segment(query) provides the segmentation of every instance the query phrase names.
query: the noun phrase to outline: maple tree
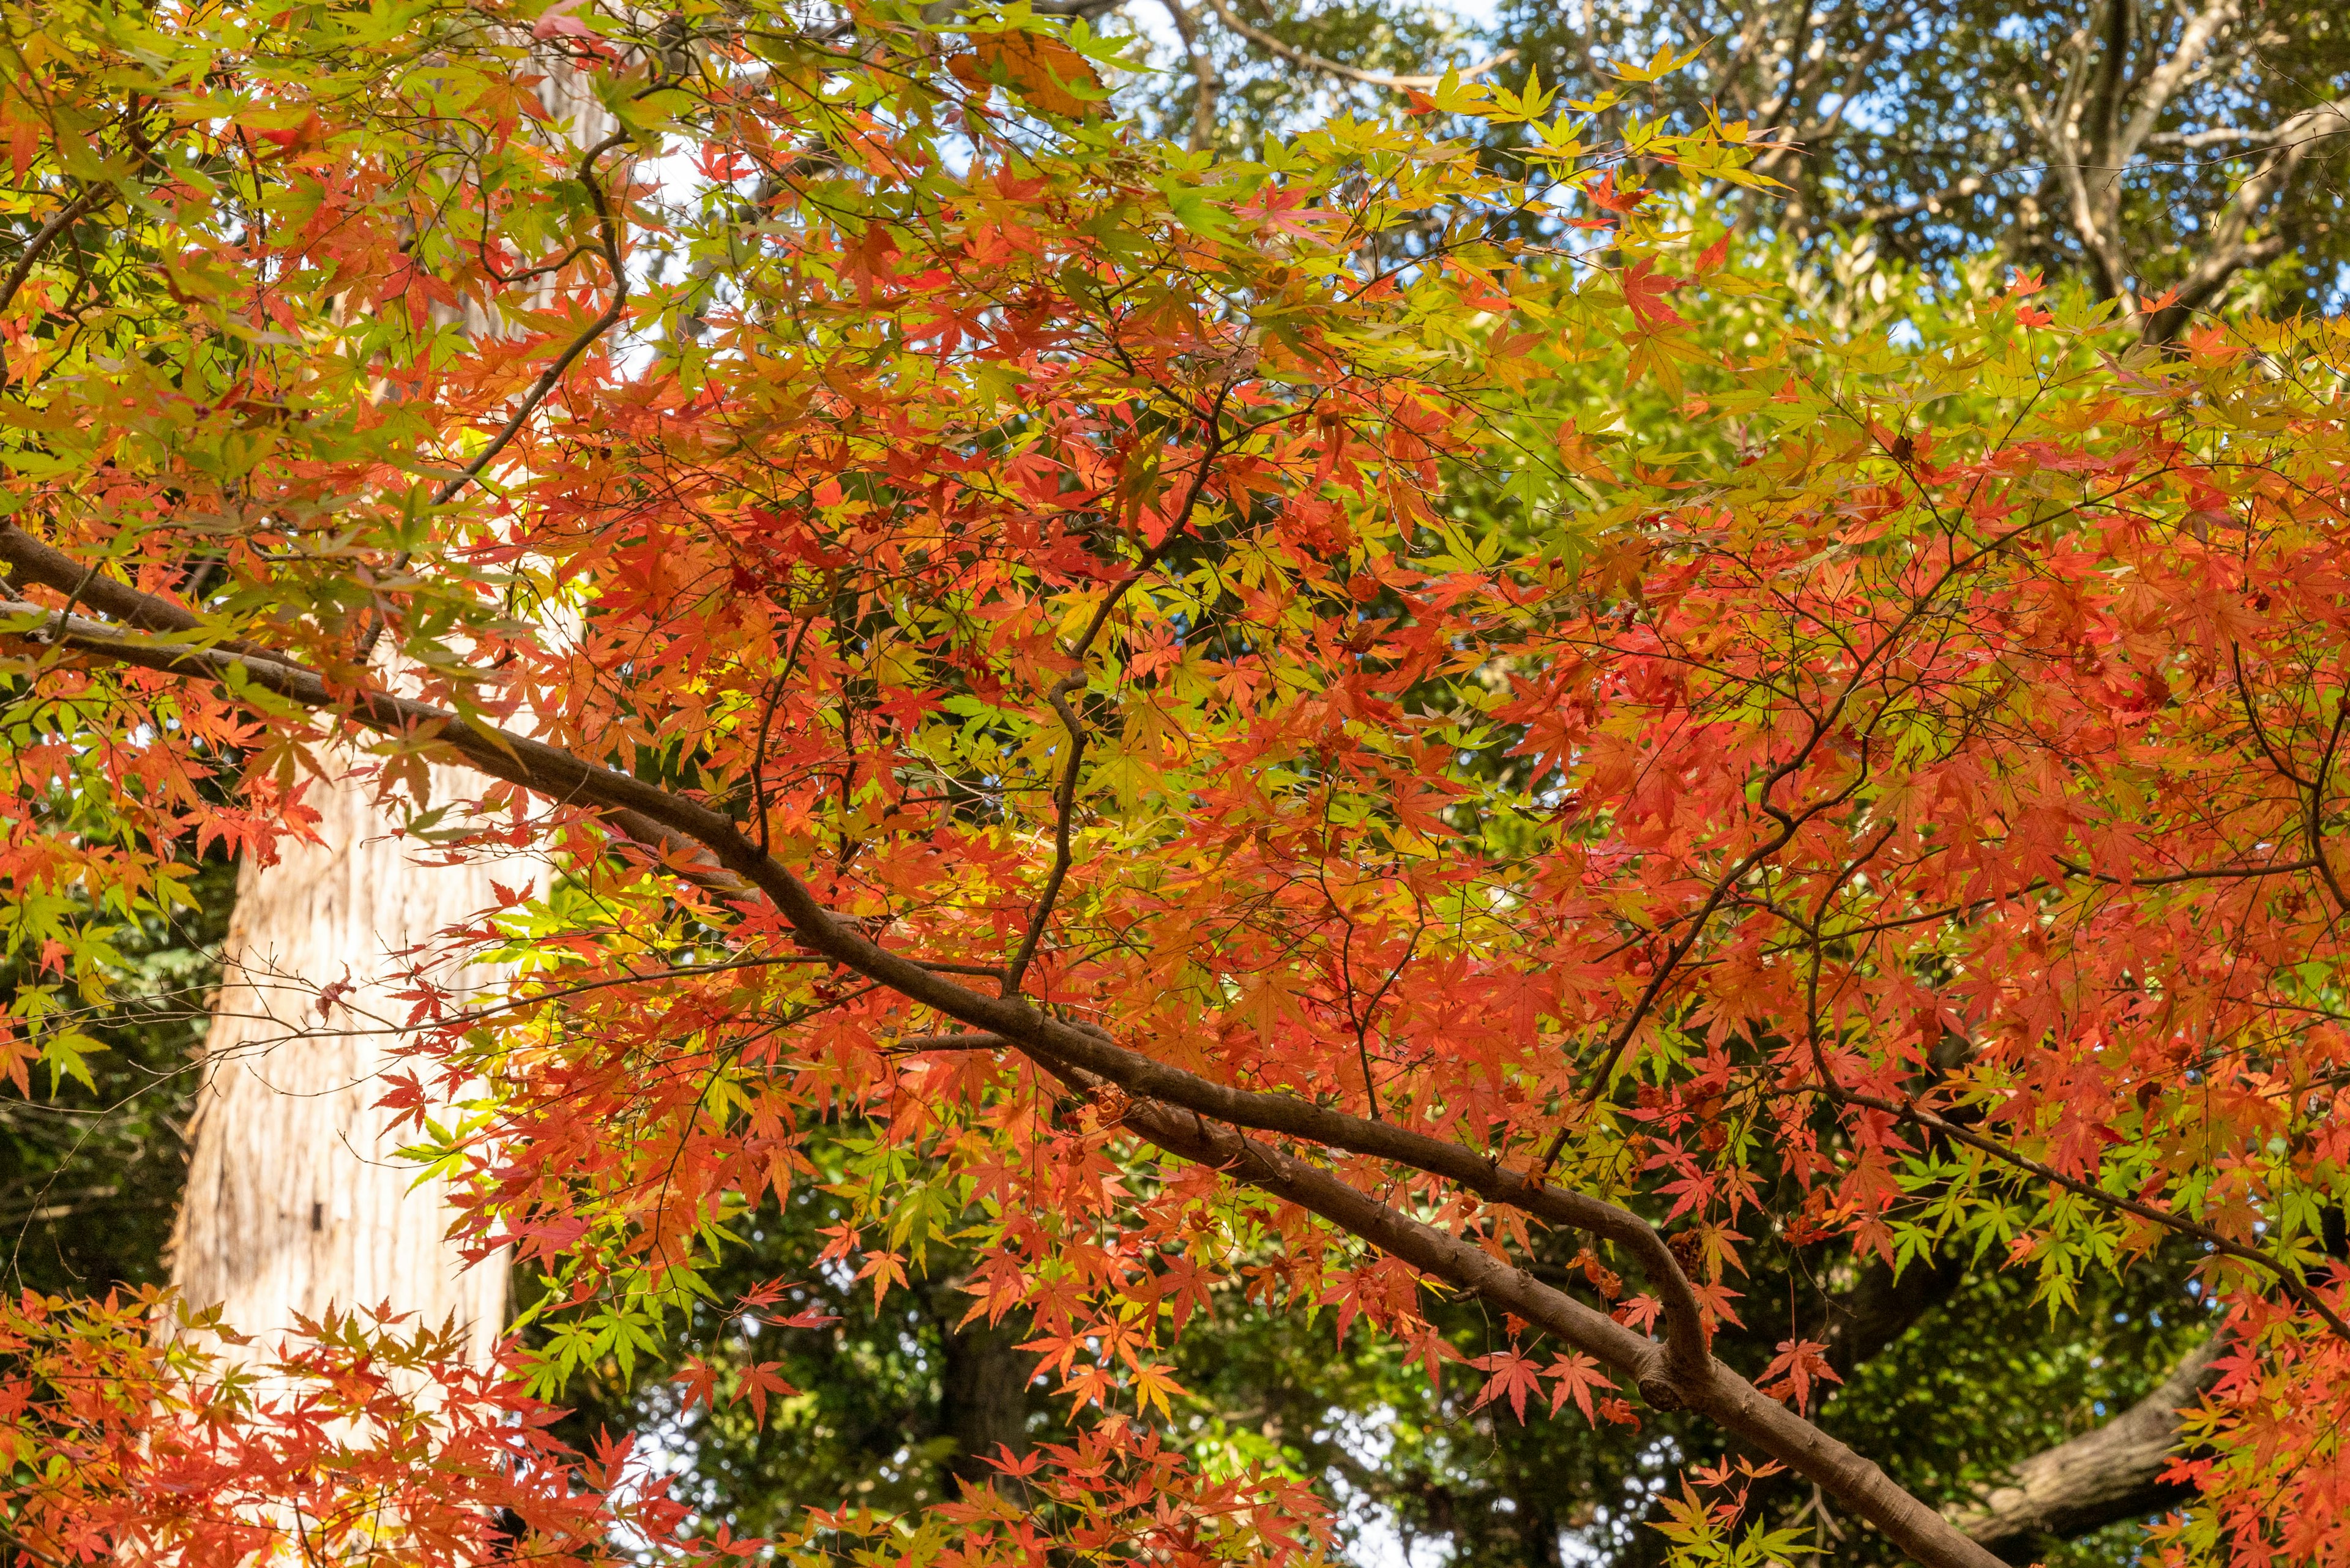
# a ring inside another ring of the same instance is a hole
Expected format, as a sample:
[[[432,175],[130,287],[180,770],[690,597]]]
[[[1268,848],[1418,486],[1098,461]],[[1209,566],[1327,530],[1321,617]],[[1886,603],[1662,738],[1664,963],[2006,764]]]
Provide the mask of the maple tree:
[[[1893,1267],[1832,1234],[1792,1245],[1765,1228],[1740,1248],[1739,1319],[1717,1330],[1714,1354],[1753,1378],[1791,1338],[1815,1340],[1838,1376],[1811,1417],[2003,1558],[2086,1564],[2126,1560],[2148,1520],[2178,1504],[2187,1489],[2165,1480],[2184,1407],[2210,1377],[2212,1314],[2188,1291],[2196,1251],[2183,1240],[2112,1279],[2092,1272],[2060,1317],[2033,1303],[2028,1271],[2004,1271],[1959,1237]],[[772,1534],[802,1509],[854,1495],[862,1506],[905,1511],[955,1494],[957,1479],[986,1474],[983,1455],[1066,1438],[1066,1424],[1044,1384],[1015,1393],[1034,1359],[1025,1314],[962,1324],[968,1252],[933,1243],[908,1289],[877,1302],[846,1266],[804,1277],[794,1296],[842,1317],[821,1333],[779,1336],[724,1308],[738,1289],[785,1272],[795,1275],[844,1214],[838,1144],[802,1145],[822,1174],[741,1215],[705,1303],[627,1377],[609,1356],[579,1368],[561,1396],[572,1411],[557,1428],[584,1446],[602,1428],[644,1432],[704,1526],[723,1519],[739,1533]],[[1341,1549],[1375,1549],[1399,1534],[1409,1552],[1534,1568],[1587,1555],[1627,1565],[1658,1562],[1669,1543],[1642,1522],[1662,1516],[1654,1488],[1683,1463],[1713,1462],[1736,1449],[1704,1417],[1644,1408],[1639,1428],[1515,1418],[1507,1402],[1479,1404],[1480,1376],[1429,1377],[1395,1343],[1356,1334],[1334,1345],[1329,1326],[1224,1287],[1169,1348],[1185,1398],[1160,1426],[1197,1465],[1266,1464],[1330,1487]],[[1679,291],[1673,297],[1701,346],[1721,348],[1795,324],[1846,333],[1855,306],[1921,332],[1929,346],[1971,332],[1967,297],[1939,302],[1917,275],[1889,270],[1873,294],[1822,293],[1803,308],[1779,295]],[[1564,364],[1538,350],[1540,406],[1518,440],[1544,440],[1564,417],[1601,428],[1620,418],[1663,449],[1717,440],[1707,416],[1655,383],[1624,385],[1621,351]],[[715,1369],[769,1360],[802,1392],[762,1422],[744,1406],[687,1408],[665,1374],[690,1354]],[[1783,1475],[1752,1490],[1749,1515],[1794,1528],[1841,1561],[1879,1561],[1887,1549],[1867,1532],[1838,1536],[1840,1511]],[[1508,1347],[1511,1334],[1471,1297],[1427,1297],[1422,1307],[1452,1356],[1471,1362]],[[1446,510],[1471,530],[1523,507],[1503,471],[1451,472]],[[1518,1261],[1540,1280],[1585,1280],[1574,1235],[1535,1232]],[[1782,270],[1783,255],[1765,250],[1736,264],[1765,276]],[[1660,1179],[1652,1172],[1622,1196],[1645,1210]],[[1776,1181],[1765,1146],[1755,1176],[1765,1188]]]
[[[203,1347],[236,1329],[155,1291],[5,1307],[6,1543],[26,1560],[609,1558],[629,1540],[725,1558],[756,1552],[547,1431],[569,1376],[608,1355],[625,1369],[678,1332],[743,1212],[815,1176],[818,1140],[846,1142],[822,1251],[884,1297],[949,1241],[967,1252],[974,1317],[1024,1314],[1074,1427],[917,1520],[822,1511],[777,1551],[981,1564],[1072,1551],[1182,1561],[1315,1559],[1327,1520],[1308,1490],[1268,1470],[1189,1465],[1157,1428],[1180,1396],[1170,1347],[1221,1285],[1396,1342],[1518,1418],[1637,1425],[1642,1406],[1706,1417],[1754,1457],[1692,1469],[1667,1531],[1691,1562],[1792,1552],[1738,1516],[1749,1483],[1783,1468],[1925,1563],[1995,1559],[1804,1417],[1834,1366],[1793,1332],[1757,1386],[1712,1355],[1756,1238],[1838,1238],[1895,1264],[1951,1244],[2002,1256],[2061,1311],[2086,1276],[2184,1241],[2228,1324],[2223,1375],[2190,1423],[2200,1504],[2158,1534],[2177,1559],[2341,1561],[2345,1479],[2331,1417],[2350,1334],[2326,1230],[2344,1196],[2334,770],[2345,732],[2339,330],[2324,320],[2198,328],[2176,358],[2121,348],[2111,310],[2016,283],[1930,354],[1797,332],[1711,343],[1676,302],[1757,288],[1640,185],[1642,166],[1745,181],[1746,130],[1451,79],[1238,160],[1149,143],[1105,106],[1115,47],[1035,18],[703,6],[657,18],[561,4],[10,8],[4,115],[25,242],[5,274],[5,877],[20,984],[0,1047],[17,1092],[87,1074],[117,928],[178,908],[212,847],[261,857],[306,832],[307,783],[359,747],[394,829],[435,858],[536,855],[561,873],[442,934],[446,953],[513,966],[499,995],[452,997],[418,967],[409,1068],[385,1085],[421,1170],[456,1181],[465,1244],[536,1274],[536,1343],[480,1371],[445,1333],[349,1308],[240,1365]],[[1703,431],[1686,452],[1648,449],[1546,401],[1544,367],[1607,352]],[[570,148],[531,88],[554,58],[584,73],[616,132]],[[1509,1343],[1449,1373],[1434,1293],[1496,1310]],[[686,1399],[788,1397],[776,1367],[686,1366]],[[1430,130],[1451,116],[1527,129],[1510,170]],[[1535,1233],[1588,1235],[1573,1287],[1521,1268]],[[816,1319],[780,1279],[724,1304],[790,1333]],[[432,800],[425,760],[458,758],[493,781],[478,801]],[[1504,504],[1454,506],[1445,475],[1479,474]]]

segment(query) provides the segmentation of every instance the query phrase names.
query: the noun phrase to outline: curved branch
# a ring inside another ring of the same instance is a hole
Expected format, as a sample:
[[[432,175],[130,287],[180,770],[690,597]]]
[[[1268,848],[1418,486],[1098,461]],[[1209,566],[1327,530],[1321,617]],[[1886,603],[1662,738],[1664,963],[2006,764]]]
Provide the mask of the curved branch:
[[[584,151],[575,177],[587,192],[597,218],[600,251],[609,275],[610,296],[605,308],[545,367],[483,450],[435,490],[431,504],[435,508],[445,505],[476,480],[516,437],[574,363],[618,324],[625,314],[630,293],[623,260],[618,214],[595,170],[596,161],[606,152],[632,140],[629,132],[615,131]],[[356,659],[362,664],[369,663],[390,618],[379,612],[371,617],[356,641]],[[398,567],[404,570],[411,557],[405,550],[399,556]]]
[[[1653,1372],[1660,1359],[1652,1342],[1470,1243],[1412,1220],[1313,1166],[1185,1112],[1142,1101],[1126,1110],[1124,1124],[1160,1147],[1305,1209],[1421,1271],[1479,1296],[1633,1377],[1653,1400],[1660,1388],[1820,1486],[1929,1568],[1988,1568],[1998,1560],[1886,1477],[1877,1465],[1760,1392],[1723,1364],[1711,1360],[1702,1379],[1668,1385]]]
[[[1194,79],[1193,121],[1189,140],[1190,151],[1200,151],[1213,146],[1217,104],[1222,84],[1211,54],[1198,37],[1193,17],[1181,0],[1162,0],[1186,54]]]
[[[1977,1507],[1952,1514],[1954,1524],[2006,1562],[2024,1563],[2037,1555],[2047,1537],[2068,1538],[2116,1522],[2153,1514],[2187,1498],[2192,1488],[2162,1480],[2178,1446],[2181,1408],[2194,1405],[2217,1378],[2226,1342],[2217,1334],[2188,1355],[2158,1389],[2104,1426],[2026,1459],[2015,1466],[2006,1483],[1991,1490]]]
[[[1016,995],[1047,928],[1073,862],[1071,832],[1076,794],[1086,747],[1085,730],[1066,699],[1071,691],[1081,691],[1087,680],[1083,667],[1057,680],[1046,694],[1069,739],[1069,756],[1055,794],[1055,854],[1053,863],[1016,954],[1003,971],[1003,992],[1006,997]]]
[[[71,597],[125,625],[145,631],[183,634],[201,633],[203,625],[194,613],[167,598],[146,593],[106,576],[9,524],[0,522],[0,561],[17,580],[42,585]],[[288,656],[240,639],[222,639],[215,646],[230,651],[265,659],[294,668],[304,668]]]
[[[111,192],[111,186],[97,182],[64,206],[29,237],[19,256],[4,279],[0,279],[0,310],[5,310],[44,253],[64,231]]]
[[[568,368],[621,318],[630,292],[619,248],[619,234],[608,196],[595,175],[595,163],[604,153],[632,140],[629,132],[618,130],[585,151],[576,177],[588,192],[598,219],[600,249],[610,276],[611,296],[605,310],[573,339],[540,373],[492,440],[463,470],[444,482],[434,493],[432,505],[444,505],[478,477],[521,431],[532,413],[545,401]]]
[[[124,665],[266,691],[303,707],[337,712],[378,732],[445,745],[479,771],[561,803],[635,813],[701,844],[719,867],[754,884],[786,919],[799,942],[905,998],[1006,1040],[1049,1072],[1073,1082],[1130,1080],[1126,1125],[1172,1154],[1211,1166],[1314,1212],[1427,1273],[1511,1311],[1633,1379],[1648,1399],[1700,1412],[1812,1480],[1930,1568],[1990,1568],[1996,1559],[1885,1476],[1876,1465],[1762,1393],[1708,1353],[1697,1363],[1687,1344],[1700,1327],[1681,1318],[1665,1347],[1534,1279],[1472,1243],[1417,1221],[1318,1168],[1161,1099],[1191,1098],[1263,1120],[1269,1128],[1417,1164],[1479,1191],[1503,1192],[1544,1214],[1575,1215],[1622,1227],[1623,1210],[1531,1181],[1454,1144],[1292,1099],[1220,1086],[1115,1045],[1098,1033],[1051,1018],[1016,998],[986,996],[874,941],[823,907],[795,874],[758,849],[729,818],[707,806],[559,748],[423,703],[377,691],[331,691],[319,675],[267,656],[149,641],[107,625],[22,601],[0,600],[0,616],[28,618],[22,640],[88,654]],[[1633,1245],[1662,1245],[1644,1225],[1623,1232]],[[1669,1251],[1652,1278],[1670,1279]]]

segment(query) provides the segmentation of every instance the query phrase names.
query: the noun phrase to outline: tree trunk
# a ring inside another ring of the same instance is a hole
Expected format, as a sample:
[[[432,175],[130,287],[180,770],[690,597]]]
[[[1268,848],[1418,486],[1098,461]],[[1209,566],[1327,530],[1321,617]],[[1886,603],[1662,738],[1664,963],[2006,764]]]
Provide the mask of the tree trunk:
[[[940,1318],[943,1333],[941,1402],[941,1425],[955,1445],[948,1468],[955,1478],[979,1484],[998,1474],[993,1464],[1007,1449],[1014,1459],[1028,1452],[1029,1387],[1038,1365],[1035,1354],[1016,1348],[1024,1336],[1013,1318],[991,1326],[983,1318],[957,1327],[957,1315],[969,1306],[969,1297],[958,1294]]]
[[[417,845],[392,838],[364,783],[345,779],[313,785],[308,801],[321,815],[318,846],[287,846],[276,866],[243,868],[199,1093],[188,1181],[172,1239],[172,1275],[192,1307],[222,1303],[227,1327],[274,1335],[302,1316],[387,1303],[436,1326],[452,1316],[467,1331],[470,1355],[484,1361],[504,1324],[504,1272],[495,1258],[468,1270],[444,1238],[452,1214],[438,1180],[412,1191],[416,1169],[397,1157],[386,1114],[376,1108],[409,1006],[390,999],[403,964],[390,957],[494,903],[484,867],[416,864]],[[479,775],[434,769],[435,799],[478,791]],[[353,987],[322,1007],[322,991],[348,980]]]
[[[417,864],[419,846],[395,839],[364,782],[314,783],[307,802],[320,812],[319,846],[287,846],[276,867],[243,867],[193,1122],[189,1179],[172,1240],[172,1277],[192,1307],[222,1303],[224,1325],[248,1334],[289,1329],[295,1317],[386,1304],[434,1328],[452,1318],[465,1330],[471,1359],[484,1365],[504,1327],[506,1285],[503,1253],[468,1269],[446,1238],[452,1213],[438,1179],[413,1189],[416,1168],[400,1159],[380,1101],[409,1005],[393,1000],[404,965],[393,957],[495,903],[485,867]],[[556,57],[534,66],[551,131],[573,153],[608,134],[614,123],[577,69]],[[466,769],[432,768],[433,801],[476,797],[488,780]],[[435,306],[435,319],[481,337],[498,335],[504,325],[469,306],[460,316]],[[536,870],[516,867],[499,877],[510,885],[536,883]],[[527,307],[545,307],[552,278],[534,284]],[[323,988],[348,981],[329,1007],[321,1007]]]

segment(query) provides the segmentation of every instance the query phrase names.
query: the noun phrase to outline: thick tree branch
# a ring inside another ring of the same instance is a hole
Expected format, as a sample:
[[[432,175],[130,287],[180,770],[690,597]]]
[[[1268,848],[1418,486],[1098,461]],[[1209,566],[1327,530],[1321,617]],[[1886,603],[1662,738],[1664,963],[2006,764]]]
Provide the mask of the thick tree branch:
[[[788,920],[800,942],[910,1001],[1005,1040],[1055,1075],[1111,1082],[1135,1097],[1126,1125],[1177,1156],[1213,1166],[1312,1211],[1422,1271],[1513,1313],[1631,1378],[1652,1401],[1695,1409],[1804,1476],[1931,1568],[1988,1568],[1996,1560],[1863,1458],[1759,1391],[1690,1341],[1702,1331],[1681,1307],[1662,1346],[1465,1241],[1414,1220],[1316,1167],[1208,1121],[1202,1106],[1225,1108],[1282,1132],[1417,1167],[1562,1222],[1620,1231],[1629,1246],[1663,1251],[1650,1276],[1660,1284],[1679,1272],[1651,1228],[1597,1200],[1548,1189],[1455,1144],[1290,1098],[1220,1085],[1117,1046],[1098,1032],[1050,1018],[1019,999],[984,995],[878,944],[823,907],[795,873],[759,850],[727,817],[707,806],[556,747],[377,690],[332,691],[319,675],[268,656],[151,640],[88,618],[19,601],[0,600],[0,616],[27,619],[22,639],[129,666],[263,692],[393,735],[447,746],[476,769],[560,803],[636,814],[700,844],[723,869],[754,884]]]
[[[2089,257],[2099,294],[2107,299],[2122,294],[2127,275],[2126,260],[2110,226],[2105,221],[2098,192],[2091,192],[2084,149],[2070,114],[2070,91],[2054,114],[2044,115],[2027,88],[2018,82],[2012,90],[2033,131],[2050,150],[2050,160],[2069,199],[2074,228],[2084,250]]]
[[[203,623],[194,613],[167,598],[143,592],[98,572],[13,525],[0,522],[0,564],[16,582],[44,586],[113,618],[122,625],[148,632],[202,634]],[[636,811],[614,810],[604,813],[605,820],[624,836],[676,863],[677,874],[718,897],[733,898],[754,897],[757,891],[750,883],[716,867],[702,845]],[[286,654],[242,639],[220,639],[211,646],[306,672],[309,668]]]
[[[103,575],[13,525],[0,522],[0,563],[17,582],[45,586],[131,628],[152,633],[202,634],[203,625],[195,614],[169,599],[143,592]],[[262,658],[296,668],[302,667],[288,656],[243,639],[221,639],[213,645],[228,651]]]
[[[2136,42],[2137,0],[2106,0],[2103,47],[2098,55],[2095,82],[2084,107],[2088,127],[2086,171],[2098,175],[2102,194],[2109,195],[2116,183],[2119,171],[2118,144],[2122,122],[2122,102],[2128,78],[2128,62]]]
[[[2027,1563],[2038,1554],[2049,1538],[2069,1538],[2111,1523],[2147,1516],[2181,1501],[2191,1489],[2161,1481],[2178,1447],[2180,1409],[2193,1405],[2216,1379],[2225,1343],[2217,1335],[2190,1354],[2154,1392],[2103,1427],[2020,1462],[2006,1483],[1992,1490],[1978,1507],[1955,1513],[1954,1521],[1970,1537],[2009,1563]]]
[[[1141,1101],[1126,1110],[1124,1124],[1166,1150],[1300,1206],[1418,1269],[1505,1310],[1634,1378],[1654,1403],[1659,1395],[1709,1417],[1825,1490],[1929,1568],[1987,1568],[1995,1559],[1891,1481],[1875,1464],[1762,1394],[1721,1362],[1710,1360],[1703,1377],[1685,1383],[1668,1381],[1653,1343],[1463,1240],[1435,1230],[1383,1205],[1324,1170],[1184,1111]]]
[[[1234,1126],[1281,1134],[1336,1149],[1406,1166],[1445,1179],[1491,1202],[1513,1207],[1564,1228],[1590,1232],[1629,1250],[1664,1305],[1670,1360],[1676,1376],[1701,1372],[1711,1354],[1696,1296],[1673,1253],[1652,1226],[1627,1210],[1543,1182],[1466,1147],[1387,1122],[1356,1116],[1289,1096],[1243,1090],[1215,1083],[1116,1045],[1099,1033],[1072,1027],[1076,1041],[1046,1047],[1053,1056],[1137,1097],[1159,1101]],[[931,1049],[1026,1044],[1003,1034],[933,1038]]]

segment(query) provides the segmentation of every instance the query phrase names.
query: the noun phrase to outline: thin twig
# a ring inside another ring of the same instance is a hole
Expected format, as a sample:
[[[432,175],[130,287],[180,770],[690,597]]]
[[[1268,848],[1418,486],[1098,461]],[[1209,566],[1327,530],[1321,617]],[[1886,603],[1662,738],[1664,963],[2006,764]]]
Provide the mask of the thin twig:
[[[1342,64],[1285,42],[1242,20],[1224,0],[1207,0],[1210,6],[1228,28],[1293,64],[1363,85],[1409,90],[1430,88],[1442,84],[1443,74],[1397,75],[1366,71]],[[1513,47],[1458,73],[1458,79],[1465,82],[1499,68],[1517,57],[1517,51]]]
[[[1896,1102],[1829,1085],[1818,1085],[1814,1091],[1840,1103],[1877,1110],[1930,1129],[2100,1205],[2201,1241],[2215,1251],[2259,1267],[2274,1276],[2287,1293],[2323,1320],[2336,1336],[2350,1343],[2350,1325],[2288,1266],[2259,1249],[2245,1245],[2184,1216],[2106,1191],[2097,1186],[2067,1176],[1910,1101]]]
[[[26,243],[26,247],[0,286],[0,310],[6,309],[43,254],[57,237],[112,188],[100,182],[93,184],[53,215]]]
[[[506,421],[471,462],[436,488],[430,504],[434,509],[445,505],[483,473],[520,432],[528,420],[551,394],[567,369],[619,322],[625,312],[630,292],[620,252],[619,227],[607,193],[596,175],[595,163],[604,153],[632,140],[629,132],[616,131],[585,151],[576,177],[587,191],[597,215],[602,253],[609,276],[610,296],[605,310],[546,366],[515,407]],[[357,643],[356,662],[365,666],[370,660],[387,623],[387,617],[376,613]],[[413,555],[403,550],[394,566],[403,571]]]
[[[1070,753],[1055,792],[1055,858],[1018,950],[1003,973],[1003,996],[1016,996],[1054,909],[1073,859],[1071,827],[1076,794],[1086,742],[1083,726],[1066,699],[1087,683],[1083,668],[1058,680],[1046,695],[1069,736]]]

